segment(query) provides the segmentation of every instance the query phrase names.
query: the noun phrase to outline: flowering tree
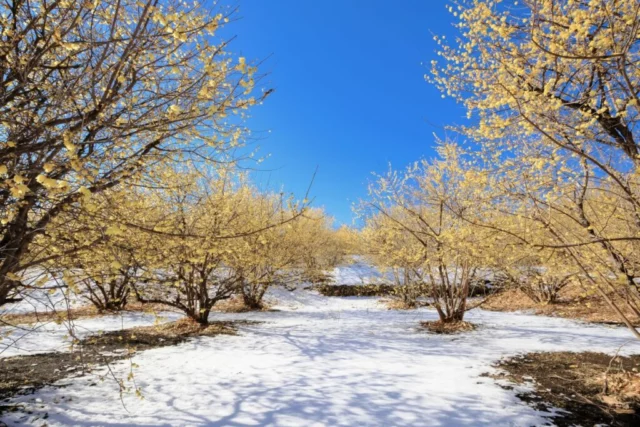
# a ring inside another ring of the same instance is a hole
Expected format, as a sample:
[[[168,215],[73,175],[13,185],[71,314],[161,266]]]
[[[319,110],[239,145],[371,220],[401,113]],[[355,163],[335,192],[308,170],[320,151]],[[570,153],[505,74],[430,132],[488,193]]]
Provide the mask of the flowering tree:
[[[483,249],[491,243],[488,233],[475,229],[457,215],[454,209],[468,209],[474,205],[475,182],[464,175],[457,148],[449,143],[439,146],[440,160],[429,163],[425,161],[419,162],[412,166],[403,174],[392,172],[378,180],[377,184],[370,188],[370,200],[364,203],[366,225],[365,234],[373,235],[382,245],[377,249],[384,254],[375,258],[379,260],[389,256],[386,266],[399,267],[409,271],[417,282],[426,284],[441,321],[445,323],[462,321],[467,308],[467,299],[470,287],[478,275],[480,269],[486,262],[483,258]]]
[[[624,289],[626,303],[637,307],[638,296],[637,244],[640,239],[640,194],[638,190],[638,136],[640,72],[636,65],[640,55],[640,4],[634,0],[611,1],[607,0],[561,2],[552,0],[498,1],[473,0],[451,7],[461,34],[452,45],[439,36],[441,61],[433,61],[429,80],[466,106],[469,114],[477,119],[477,125],[459,129],[488,151],[493,166],[504,162],[497,184],[508,190],[503,196],[511,201],[501,204],[509,214],[523,215],[547,230],[545,237],[533,243],[535,247],[562,249],[578,268],[583,278],[602,295],[636,335],[640,335],[607,292],[608,288]],[[504,231],[532,244],[528,235],[505,227]],[[522,176],[523,171],[531,171],[531,176]],[[493,221],[489,227],[500,227]]]
[[[60,278],[63,286],[77,296],[88,301],[101,311],[116,311],[124,309],[129,301],[132,288],[140,272],[140,255],[149,239],[146,231],[135,227],[123,227],[122,218],[128,218],[130,223],[143,210],[142,195],[139,190],[128,190],[116,187],[84,199],[66,209],[51,221],[48,234],[37,237],[32,246],[47,248],[40,255],[39,268],[44,268],[50,275]]]
[[[264,230],[246,236],[236,242],[241,247],[233,253],[233,260],[230,264],[239,280],[238,289],[246,308],[259,309],[263,307],[263,298],[267,290],[273,286],[290,286],[303,281],[318,278],[325,270],[333,267],[342,260],[339,240],[330,226],[330,222],[322,211],[317,209],[308,209],[301,215],[296,216],[290,200],[288,205],[283,204],[281,197],[270,195],[260,200],[259,211],[253,214],[251,219],[254,223],[253,228]],[[279,227],[266,228],[266,225],[292,217],[296,218]]]
[[[31,1],[11,0],[0,4],[0,204],[0,305],[10,301],[20,284],[20,271],[39,263],[37,253],[31,247],[36,237],[47,233],[52,219],[84,197],[104,191],[145,172],[146,167],[180,155],[220,161],[223,153],[241,143],[244,130],[228,117],[232,114],[241,113],[264,97],[252,98],[255,70],[242,58],[235,60],[227,53],[228,42],[216,37],[216,33],[229,19],[230,13],[210,12],[198,4],[174,0]]]
[[[251,214],[246,220],[256,232],[247,234],[231,242],[233,246],[232,252],[229,257],[228,266],[237,281],[236,293],[241,297],[245,308],[252,310],[258,310],[264,308],[263,299],[268,289],[273,286],[286,286],[300,280],[300,262],[302,255],[301,248],[299,244],[304,237],[298,224],[305,216],[296,216],[296,208],[291,200],[285,200],[282,195],[274,194],[255,195],[252,203]],[[268,225],[287,221],[287,223],[276,228]],[[290,221],[285,219],[296,218]]]
[[[259,247],[243,248],[250,236],[264,236],[268,230],[276,230],[297,219],[304,211],[305,205],[292,203],[286,210],[270,196],[258,193],[243,177],[228,171],[218,169],[212,172],[163,171],[162,181],[168,184],[140,190],[139,197],[132,197],[132,208],[122,210],[120,216],[114,218],[110,233],[125,236],[130,230],[142,232],[134,245],[134,257],[138,272],[133,288],[140,302],[165,304],[178,309],[200,324],[206,325],[212,308],[220,301],[239,293],[239,286],[247,276],[243,265],[241,269],[236,262],[240,259],[246,260],[248,266],[261,264],[254,260],[262,258]]]

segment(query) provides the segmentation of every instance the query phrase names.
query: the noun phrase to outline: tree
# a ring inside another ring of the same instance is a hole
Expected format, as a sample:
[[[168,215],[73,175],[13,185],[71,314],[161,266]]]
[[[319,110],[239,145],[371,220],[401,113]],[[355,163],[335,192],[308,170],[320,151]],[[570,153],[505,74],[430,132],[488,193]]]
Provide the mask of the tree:
[[[330,271],[340,264],[348,260],[349,255],[353,255],[356,233],[347,227],[341,226],[336,231],[333,227],[334,219],[330,217],[321,209],[309,209],[292,227],[291,232],[295,236],[297,249],[300,258],[298,267],[301,271],[300,281],[309,282],[314,284],[328,282]]]
[[[379,271],[389,272],[393,275],[394,296],[398,298],[404,308],[414,308],[418,306],[418,298],[428,294],[428,290],[424,289],[421,273],[424,260],[422,243],[411,236],[409,232],[399,225],[392,219],[384,215],[375,214],[369,218],[361,233],[362,249],[368,261],[377,267]],[[398,216],[402,216],[402,212],[398,212]]]
[[[50,227],[58,236],[52,240],[51,234],[34,239],[34,244],[45,246],[50,242],[55,242],[55,246],[50,244],[41,258],[41,264],[52,274],[63,278],[63,282],[75,295],[87,300],[100,311],[118,311],[124,309],[129,301],[132,287],[138,278],[140,267],[138,259],[149,239],[145,231],[135,228],[122,226],[122,220],[127,217],[132,218],[132,213],[140,211],[142,191],[135,189],[112,188],[72,206],[53,219]]]
[[[268,92],[257,99],[252,96],[256,70],[241,57],[234,61],[227,51],[228,42],[215,37],[233,12],[211,13],[198,4],[171,0],[31,1],[9,0],[0,6],[0,177],[0,305],[10,301],[20,286],[19,272],[39,263],[38,250],[31,250],[35,238],[50,232],[50,221],[80,199],[104,191],[145,172],[147,167],[168,159],[195,158],[201,160],[224,161],[223,154],[240,144],[245,132],[239,121],[228,118],[259,102]]]
[[[482,140],[512,139],[514,144],[523,143],[510,137],[518,134],[524,141],[533,135],[543,136],[545,142],[556,148],[575,153],[613,177],[625,163],[636,165],[639,161],[635,130],[638,119],[638,88],[640,73],[635,65],[639,56],[640,5],[634,0],[613,1],[608,0],[559,2],[554,0],[526,0],[518,5],[512,1],[476,1],[459,4],[456,11],[461,37],[453,46],[447,45],[443,38],[437,37],[444,63],[433,61],[431,80],[445,92],[464,103],[470,114],[478,115],[479,125],[467,130]],[[606,160],[614,152],[618,159]]]
[[[285,210],[279,208],[271,210],[273,199],[259,193],[242,177],[225,170],[216,171],[168,173],[169,177],[164,180],[172,185],[146,190],[144,197],[140,197],[140,208],[132,211],[120,219],[123,228],[142,230],[146,237],[135,257],[140,270],[134,289],[137,297],[141,302],[165,304],[181,310],[189,317],[203,325],[208,324],[208,317],[215,304],[238,293],[239,285],[244,279],[245,270],[237,266],[236,262],[243,253],[241,247],[249,236],[258,235],[283,226],[299,217],[304,210],[304,205],[293,203]]]
[[[486,184],[478,188],[480,196],[476,201],[473,210],[456,210],[457,214],[471,225],[498,233],[491,266],[506,275],[512,283],[517,283],[536,300],[540,299],[540,285],[548,289],[552,281],[556,287],[563,285],[570,276],[572,280],[588,285],[588,292],[597,291],[629,327],[635,332],[628,315],[621,310],[620,304],[625,305],[636,318],[640,312],[639,297],[633,276],[625,273],[637,271],[638,261],[636,246],[638,242],[631,237],[637,233],[632,206],[619,192],[619,187],[611,184],[609,179],[599,177],[581,160],[558,162],[547,146],[540,142],[530,141],[526,145],[501,153],[502,159],[495,161],[495,153],[474,152],[473,161],[464,162],[467,174],[484,175]]]
[[[464,103],[470,116],[476,116],[478,125],[460,129],[489,152],[494,164],[514,159],[516,164],[527,164],[532,170],[553,173],[537,179],[535,192],[520,186],[511,200],[522,206],[521,212],[546,228],[553,239],[533,243],[537,247],[563,249],[585,278],[609,303],[636,335],[640,335],[606,291],[607,287],[621,287],[611,281],[611,275],[623,283],[631,305],[636,305],[639,293],[636,245],[640,237],[640,197],[637,174],[639,163],[637,136],[640,72],[636,66],[640,53],[640,4],[634,0],[613,1],[599,0],[589,2],[542,0],[521,2],[477,0],[463,3],[451,9],[459,18],[460,36],[452,46],[436,36],[444,62],[433,61],[430,79],[445,93]],[[545,155],[540,157],[525,157],[536,153]],[[556,182],[549,187],[544,180]],[[592,268],[592,259],[598,267]]]
[[[458,149],[452,144],[443,144],[438,148],[441,159],[430,163],[425,161],[414,164],[402,175],[392,171],[370,188],[370,200],[364,203],[366,226],[386,235],[382,240],[391,250],[386,254],[396,253],[394,260],[400,259],[398,267],[409,268],[418,281],[426,284],[441,322],[445,323],[462,321],[466,311],[469,290],[484,262],[482,256],[484,248],[491,243],[488,235],[470,226],[454,212],[453,205],[460,209],[470,209],[474,207],[475,181],[466,178],[462,169]]]
[[[487,266],[491,269],[494,281],[503,286],[513,287],[520,290],[534,302],[544,304],[552,304],[557,302],[561,291],[574,281],[579,281],[579,270],[566,252],[561,249],[552,250],[527,244],[508,236],[502,236],[502,239],[498,239],[490,249],[493,253],[491,257],[492,263]],[[525,221],[529,226],[528,233],[511,226],[510,231],[519,232],[519,235],[530,234],[535,231],[543,233],[547,230],[543,227],[537,227],[533,221]],[[504,228],[504,222],[513,220],[505,214],[502,218]]]
[[[250,224],[250,228],[257,231],[238,238],[232,242],[233,248],[229,258],[228,266],[232,273],[237,279],[237,292],[242,299],[245,308],[252,310],[258,310],[264,308],[263,299],[268,289],[273,286],[285,286],[293,283],[300,277],[299,270],[299,262],[302,255],[298,243],[301,237],[294,232],[300,229],[296,226],[302,217],[297,217],[295,209],[290,200],[285,200],[282,195],[274,194],[255,195],[251,203],[251,212],[245,220]],[[270,227],[270,225],[285,221],[285,218],[295,218],[281,227]]]
[[[246,308],[253,309],[263,309],[263,299],[269,287],[278,286],[289,287],[304,281],[321,281],[326,275],[326,271],[334,267],[343,260],[343,242],[331,226],[332,220],[320,209],[306,209],[301,215],[297,215],[289,200],[285,205],[280,195],[263,195],[260,199],[255,213],[251,214],[252,228],[263,231],[250,234],[235,241],[233,254],[230,266],[239,280],[238,285],[239,293]],[[273,223],[296,217],[280,227],[268,227]]]

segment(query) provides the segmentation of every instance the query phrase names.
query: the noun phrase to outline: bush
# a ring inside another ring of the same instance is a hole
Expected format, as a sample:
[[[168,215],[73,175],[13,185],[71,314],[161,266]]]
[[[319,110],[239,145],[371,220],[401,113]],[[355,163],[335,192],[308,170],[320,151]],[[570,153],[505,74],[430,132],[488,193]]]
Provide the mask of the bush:
[[[322,284],[311,287],[323,295],[331,297],[348,297],[357,296],[362,297],[385,296],[389,296],[394,295],[397,290],[395,286],[387,284],[352,285],[335,285]]]

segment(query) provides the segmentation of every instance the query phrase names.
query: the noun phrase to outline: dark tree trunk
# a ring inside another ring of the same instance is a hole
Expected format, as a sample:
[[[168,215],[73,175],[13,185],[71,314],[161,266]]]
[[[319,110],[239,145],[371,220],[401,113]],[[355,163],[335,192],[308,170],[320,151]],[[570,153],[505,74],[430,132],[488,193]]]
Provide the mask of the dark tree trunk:
[[[196,311],[191,311],[188,316],[202,326],[208,326],[209,324],[209,316],[211,309],[209,308],[207,309],[203,309]]]
[[[257,298],[256,294],[248,293],[243,293],[243,299],[244,305],[248,308],[252,310],[260,310],[264,307],[262,302],[262,298]]]

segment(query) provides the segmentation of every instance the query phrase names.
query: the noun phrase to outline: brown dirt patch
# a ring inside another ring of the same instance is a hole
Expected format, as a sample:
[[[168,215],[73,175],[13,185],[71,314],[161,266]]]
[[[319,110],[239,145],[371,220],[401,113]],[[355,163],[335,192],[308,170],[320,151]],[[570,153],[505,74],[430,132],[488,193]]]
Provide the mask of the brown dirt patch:
[[[539,315],[553,316],[581,320],[588,322],[620,325],[624,325],[618,316],[601,296],[595,295],[584,297],[581,289],[574,286],[569,286],[561,291],[559,301],[552,304],[540,304],[533,301],[518,289],[507,289],[491,296],[482,304],[481,308],[492,311],[510,312],[515,311],[529,311]],[[627,317],[640,327],[640,321],[633,321],[637,318],[634,313],[622,304],[618,304]]]
[[[137,352],[160,347],[176,345],[192,337],[201,336],[214,336],[224,334],[236,334],[236,325],[250,323],[245,321],[225,322],[212,322],[205,328],[190,319],[182,319],[178,321],[155,326],[139,327],[102,333],[88,337],[75,343],[72,351],[47,353],[24,356],[0,358],[0,399],[6,399],[17,394],[29,394],[46,385],[50,385],[64,378],[88,373],[97,367],[108,365],[109,363],[129,357]],[[0,414],[8,408],[0,406]]]
[[[554,407],[568,411],[553,418],[553,423],[560,427],[576,425],[590,426],[600,424],[620,426],[636,426],[640,424],[640,355],[626,357],[588,352],[581,353],[561,352],[551,353],[531,353],[502,360],[495,365],[504,373],[491,376],[497,379],[505,379],[517,383],[533,383],[535,392],[517,394],[519,398],[537,408],[543,410]]]
[[[454,334],[472,331],[476,329],[476,325],[472,323],[464,321],[452,322],[443,322],[439,320],[435,321],[426,321],[420,322],[421,327],[431,332],[438,334]]]

